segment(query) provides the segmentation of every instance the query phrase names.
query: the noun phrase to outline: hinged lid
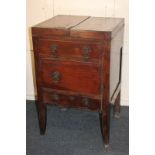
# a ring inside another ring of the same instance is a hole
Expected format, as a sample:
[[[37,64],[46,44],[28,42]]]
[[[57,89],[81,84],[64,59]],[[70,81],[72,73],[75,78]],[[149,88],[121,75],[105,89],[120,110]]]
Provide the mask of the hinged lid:
[[[120,18],[111,18],[97,17],[83,16],[63,15],[59,15],[43,22],[32,27],[32,35],[35,36],[49,36],[53,35],[58,36],[69,36],[77,38],[88,38],[105,39],[103,38],[109,39],[113,37],[124,25],[124,19]]]
[[[90,18],[79,24],[71,29],[70,35],[74,37],[91,38],[97,38],[99,39],[104,38],[109,39],[113,37],[124,25],[124,19],[120,18],[116,18],[94,17],[90,17]]]
[[[58,35],[63,36],[68,34],[69,30],[70,29],[75,26],[79,24],[85,20],[89,18],[89,16],[80,16],[64,15],[58,15],[45,21],[32,27],[32,34],[35,35]]]

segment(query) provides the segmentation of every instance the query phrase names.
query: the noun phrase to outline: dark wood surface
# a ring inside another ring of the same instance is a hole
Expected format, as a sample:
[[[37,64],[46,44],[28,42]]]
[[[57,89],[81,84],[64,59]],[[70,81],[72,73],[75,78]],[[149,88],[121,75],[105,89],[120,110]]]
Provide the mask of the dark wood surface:
[[[35,60],[35,65],[38,101],[38,114],[41,133],[45,133],[46,125],[46,104],[55,104],[59,106],[80,108],[98,111],[100,113],[101,123],[101,129],[105,146],[108,146],[109,142],[110,124],[110,104],[111,100],[114,100],[115,106],[115,111],[118,115],[120,111],[120,91],[118,87],[121,83],[121,65],[123,41],[123,34],[124,20],[119,18],[106,18],[100,17],[78,16],[68,16],[60,15],[32,27],[33,45]]]
[[[97,99],[90,98],[89,96],[77,95],[71,95],[70,93],[57,91],[54,90],[54,92],[52,89],[48,89],[48,92],[46,88],[43,92],[43,98],[45,99],[43,99],[45,103],[49,104],[53,104],[57,105],[61,107],[68,107],[81,108],[85,109],[84,108],[92,110],[96,110],[95,111],[100,109],[100,101]]]
[[[92,41],[86,41],[82,40],[78,41],[79,40],[72,41],[68,41],[61,39],[62,40],[46,39],[38,39],[38,41],[36,41],[35,46],[37,47],[36,51],[37,50],[40,56],[40,57],[45,58],[64,58],[73,60],[77,60],[84,61],[86,54],[88,58],[87,61],[94,61],[98,62],[100,57],[102,53],[101,52],[101,48],[103,47],[101,43]],[[85,52],[85,51],[88,47],[90,51],[87,55]],[[55,51],[52,51],[52,46],[56,46],[56,47]]]
[[[70,61],[66,61],[52,60],[54,61],[44,59],[44,60],[41,61],[41,76],[42,80],[41,82],[42,86],[60,90],[64,90],[77,92],[81,92],[91,94],[99,95],[100,88],[99,81],[100,83],[99,69],[99,65],[94,64],[90,63],[83,63]],[[59,73],[59,78],[60,79],[56,80],[52,77],[53,72],[54,74],[55,72]]]

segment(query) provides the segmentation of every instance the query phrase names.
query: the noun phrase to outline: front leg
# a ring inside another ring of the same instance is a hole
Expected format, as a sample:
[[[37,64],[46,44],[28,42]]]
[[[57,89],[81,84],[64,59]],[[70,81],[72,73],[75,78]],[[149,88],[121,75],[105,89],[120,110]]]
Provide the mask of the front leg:
[[[41,135],[45,134],[46,128],[47,114],[46,105],[42,102],[38,101],[37,104],[38,118],[39,122],[40,132]]]
[[[100,114],[101,131],[102,133],[104,144],[105,144],[105,148],[107,148],[109,145],[110,129],[110,106],[108,102],[107,104],[103,106],[103,109],[101,113]]]

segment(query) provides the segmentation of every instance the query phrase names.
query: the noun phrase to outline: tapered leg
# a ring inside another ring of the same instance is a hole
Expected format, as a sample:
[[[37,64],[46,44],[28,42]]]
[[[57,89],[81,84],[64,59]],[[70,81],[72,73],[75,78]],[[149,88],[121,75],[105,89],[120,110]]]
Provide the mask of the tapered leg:
[[[115,118],[119,118],[120,116],[120,93],[122,92],[119,92],[119,93],[114,104],[114,116]]]
[[[46,128],[47,113],[46,112],[46,105],[41,102],[38,102],[37,105],[38,117],[39,121],[40,133],[41,135],[45,134]]]
[[[105,106],[103,111],[100,113],[100,117],[101,129],[102,134],[104,143],[105,144],[105,148],[107,148],[109,145],[110,129],[110,108],[109,104]]]

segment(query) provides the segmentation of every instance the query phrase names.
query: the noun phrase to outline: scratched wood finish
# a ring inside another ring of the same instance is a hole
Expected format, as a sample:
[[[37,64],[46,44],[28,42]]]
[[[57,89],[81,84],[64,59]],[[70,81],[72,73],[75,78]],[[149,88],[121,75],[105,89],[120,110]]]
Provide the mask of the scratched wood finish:
[[[123,34],[124,20],[119,18],[110,18],[82,16],[64,16],[57,16],[42,23],[36,26],[32,27],[33,45],[35,60],[35,65],[38,100],[38,107],[40,130],[45,134],[46,124],[46,104],[54,104],[65,107],[73,107],[87,109],[94,111],[94,110],[99,112],[101,121],[101,130],[105,146],[109,145],[110,129],[110,106],[111,96],[117,96],[115,100],[115,112],[120,113],[120,91],[117,87],[121,85],[121,65],[123,41]],[[86,50],[89,54],[86,59],[84,59],[83,47],[89,47],[92,52],[90,53]],[[55,55],[52,54],[51,47],[52,44],[56,44]]]

